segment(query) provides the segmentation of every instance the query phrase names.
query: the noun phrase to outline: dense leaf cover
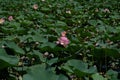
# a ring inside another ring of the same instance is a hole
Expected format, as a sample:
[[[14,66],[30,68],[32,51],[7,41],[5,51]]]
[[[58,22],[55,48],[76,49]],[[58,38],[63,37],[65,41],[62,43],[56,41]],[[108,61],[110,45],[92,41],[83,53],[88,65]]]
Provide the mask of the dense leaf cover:
[[[120,71],[120,0],[0,0],[0,80],[120,80]]]

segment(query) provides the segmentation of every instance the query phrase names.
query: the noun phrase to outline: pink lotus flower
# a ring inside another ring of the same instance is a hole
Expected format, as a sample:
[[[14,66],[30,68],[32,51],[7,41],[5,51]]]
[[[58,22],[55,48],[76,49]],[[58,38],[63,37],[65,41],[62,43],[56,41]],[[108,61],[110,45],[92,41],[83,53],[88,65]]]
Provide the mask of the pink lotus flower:
[[[38,9],[38,5],[36,4],[34,4],[33,7],[33,9],[37,10]]]
[[[44,2],[46,0],[40,0]]]
[[[0,24],[3,24],[5,21],[2,17],[0,20]]]
[[[9,16],[8,19],[10,21],[14,20],[13,19],[13,16]]]
[[[66,36],[66,32],[65,31],[61,33],[61,37],[57,39],[59,40],[56,42],[56,43],[65,47],[69,44],[69,40]]]
[[[110,13],[110,10],[107,8],[106,7],[103,11],[103,12],[108,13]]]

